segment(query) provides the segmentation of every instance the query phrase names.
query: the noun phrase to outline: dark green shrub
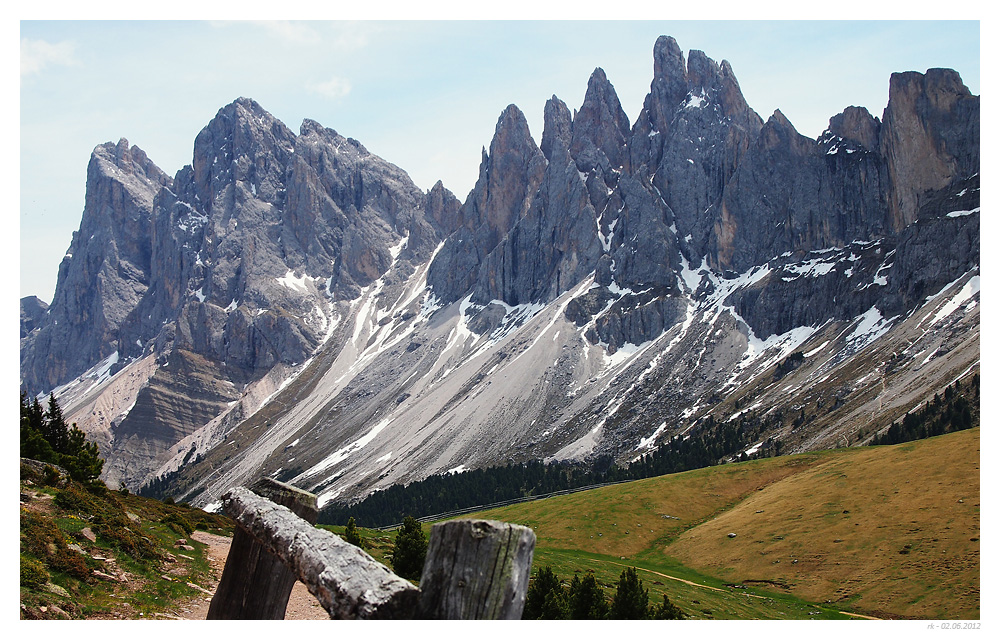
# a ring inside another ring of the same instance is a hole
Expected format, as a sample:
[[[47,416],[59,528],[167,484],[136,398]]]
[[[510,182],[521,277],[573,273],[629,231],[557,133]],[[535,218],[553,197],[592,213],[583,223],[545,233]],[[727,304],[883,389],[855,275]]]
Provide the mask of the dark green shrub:
[[[178,534],[190,536],[192,534],[195,528],[185,517],[177,513],[170,513],[162,518],[160,522],[168,526]]]
[[[91,571],[84,558],[81,554],[66,547],[60,547],[48,560],[48,564],[53,570],[61,572],[83,581],[86,581],[91,578]]]
[[[54,467],[46,465],[42,479],[42,484],[48,486],[54,486],[58,484],[62,476]]]
[[[124,521],[126,518],[124,508],[113,492],[109,492],[106,488],[94,492],[92,486],[85,489],[78,484],[72,483],[55,495],[54,503],[61,508],[75,513],[92,520],[96,523]]]
[[[35,589],[40,587],[49,581],[50,576],[43,563],[28,557],[20,555],[20,586],[24,588]]]
[[[92,497],[82,491],[75,485],[71,484],[64,489],[57,492],[54,498],[54,504],[62,509],[75,512],[80,514],[93,515],[100,510]]]
[[[657,605],[652,608],[650,612],[652,619],[661,620],[676,620],[685,618],[686,614],[682,610],[672,603],[667,595],[663,593],[663,601],[661,605]]]
[[[101,536],[114,546],[137,561],[142,562],[162,559],[161,555],[151,540],[130,528],[127,520],[119,521],[103,522],[94,527],[94,532]]]
[[[65,547],[66,543],[63,535],[56,525],[52,520],[34,512],[28,511],[22,509],[20,517],[20,531],[22,548],[39,558],[45,558],[51,553],[53,548]]]

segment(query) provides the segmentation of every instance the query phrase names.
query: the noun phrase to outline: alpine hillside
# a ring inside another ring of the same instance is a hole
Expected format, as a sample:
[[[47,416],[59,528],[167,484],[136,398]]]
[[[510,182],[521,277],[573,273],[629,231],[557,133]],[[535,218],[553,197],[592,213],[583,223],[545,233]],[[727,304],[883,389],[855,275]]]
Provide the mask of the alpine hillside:
[[[461,201],[440,183],[424,193],[402,169],[368,152],[362,143],[307,119],[295,133],[248,97],[224,106],[195,138],[192,162],[170,177],[127,140],[99,145],[90,159],[83,219],[62,262],[52,303],[26,297],[21,304],[21,385],[32,394],[55,393],[67,416],[97,442],[105,459],[104,480],[134,489],[153,483],[178,500],[211,506],[226,490],[265,474],[318,494],[320,505],[359,500],[372,491],[438,474],[533,460],[591,460],[608,455],[623,466],[671,441],[740,421],[753,426],[730,456],[808,451],[864,443],[948,384],[979,371],[979,100],[952,69],[895,72],[881,119],[856,106],[834,115],[818,140],[802,136],[779,110],[763,119],[746,103],[732,67],[662,36],[654,43],[651,87],[637,119],[630,123],[604,70],[592,72],[583,103],[573,110],[554,95],[544,106],[544,130],[534,138],[521,109],[511,104],[500,115],[473,190]]]

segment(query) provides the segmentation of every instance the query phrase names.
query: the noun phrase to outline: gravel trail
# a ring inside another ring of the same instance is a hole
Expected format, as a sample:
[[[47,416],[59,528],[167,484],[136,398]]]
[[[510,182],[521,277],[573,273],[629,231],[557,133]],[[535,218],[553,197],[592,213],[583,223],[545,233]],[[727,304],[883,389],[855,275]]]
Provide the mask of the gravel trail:
[[[286,610],[285,620],[329,620],[329,616],[314,597],[301,582],[297,581],[292,590]],[[196,531],[191,535],[193,539],[208,545],[207,554],[214,573],[214,579],[210,589],[214,593],[223,570],[232,541],[231,537],[221,536],[202,531]],[[183,619],[192,620],[206,620],[211,599],[211,595],[205,595],[182,604],[179,608]]]

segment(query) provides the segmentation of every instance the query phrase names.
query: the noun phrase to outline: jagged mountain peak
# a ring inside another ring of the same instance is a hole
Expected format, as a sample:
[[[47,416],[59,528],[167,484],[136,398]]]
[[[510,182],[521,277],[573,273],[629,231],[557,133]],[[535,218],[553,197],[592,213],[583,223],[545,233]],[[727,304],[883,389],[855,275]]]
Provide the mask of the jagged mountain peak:
[[[926,95],[936,102],[949,94],[956,96],[971,96],[971,92],[963,82],[959,73],[953,69],[941,68],[931,68],[922,73],[915,71],[895,72],[890,75],[889,88],[890,101],[895,97],[899,98],[903,93],[914,91]]]
[[[479,179],[464,208],[474,210],[478,215],[465,215],[466,220],[475,220],[489,230],[488,237],[482,247],[485,252],[489,252],[523,212],[531,198],[544,169],[544,157],[531,135],[526,117],[516,105],[512,104],[504,109],[498,120],[488,155],[481,167]]]
[[[723,75],[718,64],[701,50],[691,49],[688,54],[687,67],[687,76],[689,89],[693,91],[701,90],[705,91],[719,85]]]
[[[657,37],[653,49],[653,80],[663,80],[682,79],[686,85],[687,79],[687,64],[682,51],[673,36],[663,36]]]
[[[170,185],[172,179],[159,168],[139,146],[131,146],[126,138],[122,137],[117,143],[107,142],[96,147],[92,153],[92,159],[97,161],[94,168],[102,167],[101,161],[106,162],[115,168],[128,175],[135,174],[166,186]]]
[[[838,137],[860,145],[865,149],[872,150],[877,149],[880,122],[877,118],[871,115],[865,107],[849,106],[842,112],[830,118],[828,132]]]
[[[564,147],[568,148],[572,140],[572,116],[566,104],[554,95],[545,103],[544,114],[544,125],[540,148],[547,159],[552,161],[552,147],[556,140],[560,140]]]
[[[793,124],[780,110],[775,110],[764,124],[754,145],[758,153],[766,153],[778,150],[782,153],[790,153],[797,156],[804,156],[820,152],[815,141],[798,133]]]
[[[243,183],[243,188],[253,193],[254,197],[277,205],[281,188],[268,173],[268,167],[285,166],[294,150],[295,134],[255,101],[247,98],[240,98],[218,110],[216,115],[195,138],[192,164],[196,205],[209,215],[214,208],[232,209],[231,203],[237,195],[237,183]]]
[[[794,126],[791,122],[780,110],[776,109],[764,124],[764,126],[761,131],[761,136],[770,136],[775,134],[786,139],[797,132]],[[770,142],[765,142],[765,146],[772,146]]]
[[[583,102],[573,119],[571,152],[580,170],[585,172],[600,166],[605,173],[621,168],[627,160],[625,149],[630,130],[630,124],[627,116],[622,108],[616,92],[603,70],[598,66],[589,78],[587,91]]]
[[[339,135],[334,129],[326,127],[318,122],[308,118],[304,118],[300,126],[299,136],[306,137],[313,135],[324,137],[339,137]]]
[[[435,225],[441,234],[445,236],[449,235],[462,226],[462,220],[460,216],[461,203],[451,191],[445,187],[442,181],[438,180],[427,193],[424,206],[424,210],[429,222]]]
[[[498,118],[494,134],[490,146],[490,156],[497,152],[506,150],[515,145],[533,149],[537,149],[530,131],[527,119],[523,112],[517,105],[512,103],[503,110]]]
[[[22,340],[35,330],[42,322],[48,310],[49,306],[46,302],[35,296],[27,296],[20,299],[20,337]]]

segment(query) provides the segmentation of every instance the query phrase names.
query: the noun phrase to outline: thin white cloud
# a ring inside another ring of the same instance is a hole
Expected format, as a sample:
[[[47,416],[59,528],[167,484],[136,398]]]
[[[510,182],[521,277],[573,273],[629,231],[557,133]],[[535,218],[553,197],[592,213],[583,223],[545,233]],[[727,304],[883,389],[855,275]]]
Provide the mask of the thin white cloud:
[[[328,80],[312,84],[307,87],[310,92],[321,95],[331,99],[339,99],[344,97],[349,94],[351,90],[351,86],[348,80],[337,77],[333,77]]]
[[[270,36],[287,44],[304,45],[312,47],[319,46],[326,50],[341,52],[355,52],[367,46],[372,37],[393,28],[377,22],[361,21],[305,21],[283,20],[212,20],[207,23],[213,28],[242,30],[249,28],[262,30]]]
[[[20,73],[22,77],[40,72],[50,66],[79,66],[80,62],[75,56],[75,45],[71,42],[64,42],[52,43],[42,40],[22,38],[20,42]]]
[[[311,26],[306,23],[289,21],[252,21],[251,23],[261,27],[280,39],[297,44],[317,44],[322,40],[318,32]]]
[[[378,23],[351,21],[353,22],[342,22],[330,23],[327,30],[328,36],[324,38],[324,45],[340,51],[356,51],[367,46],[370,38],[379,34],[386,29]]]

